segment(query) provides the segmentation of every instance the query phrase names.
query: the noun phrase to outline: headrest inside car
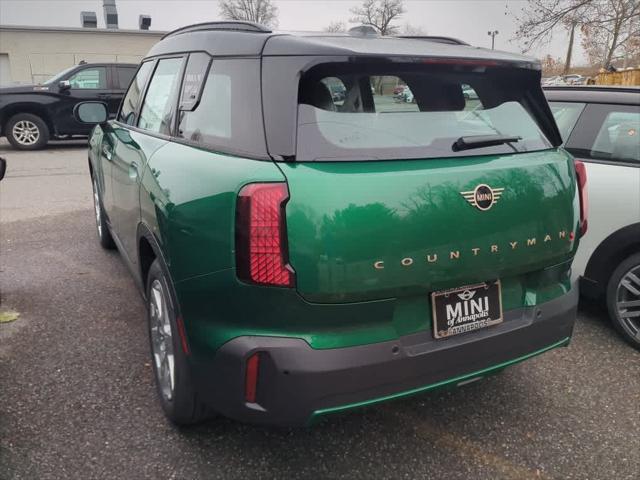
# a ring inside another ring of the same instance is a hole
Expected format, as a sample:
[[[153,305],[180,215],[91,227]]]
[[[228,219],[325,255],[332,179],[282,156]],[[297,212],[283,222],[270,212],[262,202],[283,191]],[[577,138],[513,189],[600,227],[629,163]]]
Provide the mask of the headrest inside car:
[[[410,88],[414,94],[417,103],[421,111],[459,111],[464,110],[466,104],[461,85],[456,83],[446,83],[421,79],[415,86],[410,84]]]
[[[318,81],[304,83],[302,84],[299,98],[299,103],[311,105],[317,108],[332,111],[337,111],[329,88],[325,84],[319,81]]]

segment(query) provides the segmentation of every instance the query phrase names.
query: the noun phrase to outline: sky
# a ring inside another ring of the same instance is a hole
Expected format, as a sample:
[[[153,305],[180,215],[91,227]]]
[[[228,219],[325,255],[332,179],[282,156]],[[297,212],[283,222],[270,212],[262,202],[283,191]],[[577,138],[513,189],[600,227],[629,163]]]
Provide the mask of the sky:
[[[520,51],[521,47],[514,37],[517,26],[514,17],[527,4],[526,0],[405,0],[406,13],[396,22],[401,26],[407,24],[420,28],[428,34],[456,37],[476,46],[491,47],[491,38],[486,33],[490,30],[499,30],[496,40],[496,49],[511,51]],[[218,0],[116,0],[120,28],[138,29],[138,15],[145,14],[152,16],[151,29],[167,31],[189,24],[220,19]],[[96,11],[99,26],[104,27],[102,0],[0,0],[0,25],[22,25],[68,27],[80,27],[80,11]],[[334,21],[347,21],[351,15],[349,10],[362,2],[347,0],[273,0],[279,10],[279,30],[321,30]],[[566,32],[558,31],[549,43],[531,52],[531,55],[541,58],[547,54],[562,58],[566,55],[567,37]],[[577,39],[573,62],[579,64],[586,63],[586,58]]]

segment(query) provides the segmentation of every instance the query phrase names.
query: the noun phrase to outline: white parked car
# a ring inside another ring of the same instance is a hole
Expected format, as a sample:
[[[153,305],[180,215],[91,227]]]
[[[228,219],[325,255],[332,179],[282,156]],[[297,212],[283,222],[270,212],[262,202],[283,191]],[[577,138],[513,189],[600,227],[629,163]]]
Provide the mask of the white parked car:
[[[569,85],[583,85],[586,81],[586,77],[583,76],[578,74],[571,74],[567,75],[564,75],[562,78],[565,83]]]
[[[587,173],[588,210],[588,229],[580,244],[574,263],[574,273],[581,276],[581,293],[586,297],[604,299],[614,325],[633,346],[640,349],[640,88],[626,87],[568,86],[546,88],[545,92],[568,151],[584,163]]]
[[[565,85],[567,84],[563,78],[562,76],[551,76],[553,77],[548,77],[541,80],[542,87],[547,86]]]

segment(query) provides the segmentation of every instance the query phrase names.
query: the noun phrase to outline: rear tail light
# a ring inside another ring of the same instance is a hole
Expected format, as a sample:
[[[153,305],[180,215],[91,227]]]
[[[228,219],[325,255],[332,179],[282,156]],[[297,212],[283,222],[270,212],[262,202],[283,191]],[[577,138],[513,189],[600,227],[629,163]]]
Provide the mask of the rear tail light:
[[[588,225],[588,196],[586,182],[587,184],[587,177],[586,168],[583,162],[576,160],[575,165],[578,187],[580,206],[580,236],[584,236],[587,231]]]
[[[245,377],[245,401],[248,403],[256,403],[257,389],[257,385],[259,370],[259,366],[260,356],[258,352],[256,352],[249,357],[246,362]]]
[[[243,281],[256,284],[286,287],[293,287],[295,283],[295,277],[293,269],[288,265],[288,253],[285,214],[285,205],[289,197],[286,183],[256,183],[247,185],[241,189],[238,196],[236,218],[236,257],[237,275]]]

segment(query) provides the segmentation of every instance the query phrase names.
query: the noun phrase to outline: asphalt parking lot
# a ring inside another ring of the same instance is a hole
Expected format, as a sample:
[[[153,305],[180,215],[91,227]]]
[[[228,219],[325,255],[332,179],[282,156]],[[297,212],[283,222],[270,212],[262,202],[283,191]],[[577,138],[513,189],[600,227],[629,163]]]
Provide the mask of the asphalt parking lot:
[[[625,344],[605,321],[605,312],[595,305],[582,305],[572,344],[515,366],[501,374],[463,387],[430,393],[330,418],[313,428],[296,430],[254,427],[223,419],[180,431],[165,421],[155,395],[146,334],[143,303],[118,253],[102,251],[96,240],[85,141],[59,144],[38,153],[15,152],[2,139],[0,154],[9,160],[7,176],[0,184],[0,309],[14,309],[21,314],[17,321],[0,325],[0,479],[108,479],[323,478],[537,479],[637,479],[640,471],[640,354]]]

